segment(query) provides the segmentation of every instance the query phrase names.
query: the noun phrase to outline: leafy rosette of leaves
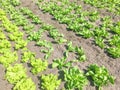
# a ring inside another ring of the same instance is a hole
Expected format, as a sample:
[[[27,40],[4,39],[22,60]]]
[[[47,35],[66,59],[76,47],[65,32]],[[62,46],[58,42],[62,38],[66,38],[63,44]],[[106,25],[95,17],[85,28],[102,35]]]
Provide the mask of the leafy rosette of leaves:
[[[26,69],[21,65],[23,64],[15,64],[14,66],[10,66],[8,67],[6,72],[5,77],[9,82],[9,83],[14,84],[18,83],[20,80],[27,77],[26,74]]]
[[[33,41],[39,41],[42,36],[42,33],[36,32],[31,32],[28,36],[28,40]]]
[[[31,72],[34,74],[38,74],[38,73],[43,71],[47,69],[48,64],[47,61],[43,61],[40,59],[33,59],[33,61],[32,59],[30,63],[32,66]]]
[[[11,48],[11,44],[8,40],[4,39],[2,40],[0,40],[0,49],[5,48],[11,49],[9,48]]]
[[[66,68],[71,66],[72,65],[72,61],[67,62],[65,57],[63,57],[59,59],[54,59],[52,64],[52,68],[55,68],[56,67],[61,70],[61,68],[62,70],[65,66]]]
[[[9,36],[8,36],[11,41],[17,41],[18,39],[22,39],[24,34],[24,33],[17,31],[15,33],[14,31],[11,35],[10,33]]]
[[[72,89],[82,90],[83,88],[87,83],[88,82],[86,77],[81,70],[80,70],[76,67],[71,67],[68,69],[64,70],[64,79],[66,83],[65,84],[67,90],[74,90]]]
[[[34,82],[33,82],[31,78],[26,79],[28,78],[24,78],[22,79],[17,83],[16,84],[13,89],[14,90],[36,90],[36,86]]]
[[[57,90],[61,82],[62,81],[57,79],[59,78],[57,76],[52,74],[47,74],[49,75],[42,75],[41,78],[42,81],[41,86],[42,84],[41,89],[44,90]]]
[[[15,49],[17,50],[22,48],[26,48],[26,47],[28,43],[28,42],[22,39],[20,39],[16,41],[15,44]]]
[[[18,60],[18,57],[16,52],[12,52],[8,51],[6,52],[1,56],[0,57],[0,63],[1,63],[6,67],[7,67],[12,63],[13,63]]]
[[[115,58],[119,58],[120,56],[120,46],[116,46],[118,47],[109,47],[107,48],[107,52],[111,57]]]
[[[30,59],[30,61],[34,59],[35,59],[35,54],[29,51],[24,51],[26,52],[23,52],[22,56],[22,60],[21,58],[22,62],[28,62]]]
[[[114,84],[115,77],[114,79],[114,77],[110,75],[108,71],[104,66],[100,67],[99,66],[95,64],[91,64],[88,68],[88,73],[87,71],[86,76],[88,76],[92,78],[92,81],[97,88],[98,86],[98,90],[101,90],[101,87],[108,84],[109,82],[113,84]]]
[[[75,50],[77,54],[77,58],[79,61],[83,61],[87,60],[86,56],[82,47],[76,47]]]
[[[13,6],[17,6],[21,4],[20,0],[10,0],[10,2]]]

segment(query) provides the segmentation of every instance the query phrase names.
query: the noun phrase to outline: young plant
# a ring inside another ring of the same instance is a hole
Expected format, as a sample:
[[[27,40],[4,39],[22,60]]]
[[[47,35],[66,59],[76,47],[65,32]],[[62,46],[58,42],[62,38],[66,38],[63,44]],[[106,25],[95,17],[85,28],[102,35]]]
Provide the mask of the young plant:
[[[69,42],[68,42],[67,46],[67,50],[70,52],[74,52],[75,51],[75,47],[73,47],[73,45],[71,41]]]
[[[26,79],[28,78],[24,78],[22,79],[18,82],[16,84],[13,88],[13,90],[36,90],[36,86],[34,82],[33,82],[31,78]]]
[[[27,77],[26,74],[26,69],[21,65],[23,64],[15,64],[13,67],[11,66],[8,67],[6,72],[5,77],[9,82],[9,83],[14,84],[18,83],[19,81],[20,83],[20,80]]]
[[[65,85],[67,90],[77,90],[75,89],[80,90],[84,89],[83,88],[87,83],[88,82],[86,76],[82,73],[84,72],[80,71],[77,67],[71,67],[68,69],[64,70],[64,75]]]
[[[38,46],[42,47],[43,45],[44,49],[39,50],[44,53],[46,53],[46,56],[45,54],[44,59],[48,59],[50,57],[52,50],[53,52],[53,47],[51,42],[47,42],[46,40],[39,40],[37,43]]]
[[[99,66],[95,64],[91,64],[88,68],[88,70],[86,74],[86,76],[91,77],[93,83],[97,88],[98,86],[98,90],[101,90],[101,87],[108,84],[109,82],[113,84],[114,84],[114,82],[115,78],[109,74],[108,70],[104,67],[105,66],[99,67]]]
[[[99,47],[103,49],[105,47],[104,40],[102,37],[95,37],[95,44],[99,46]]]
[[[2,40],[0,40],[0,49],[4,48],[8,49],[6,48],[10,49],[11,48],[11,44],[8,40],[4,39]]]
[[[12,41],[17,41],[18,39],[22,39],[24,34],[24,33],[17,31],[15,32],[14,32],[8,35],[9,39]]]
[[[119,46],[120,44],[120,36],[118,35],[114,35],[114,37],[113,35],[109,41],[108,41],[110,46]]]
[[[63,69],[63,67],[69,67],[73,64],[70,62],[66,62],[66,58],[62,57],[64,58],[58,59],[54,59],[52,64],[52,68],[58,67],[56,68],[60,69]]]
[[[86,60],[86,56],[84,52],[83,48],[79,47],[76,47],[75,50],[76,52],[78,57],[76,58],[80,61],[85,61]]]
[[[33,21],[32,22],[36,24],[40,24],[41,22],[41,21],[38,16],[37,16],[33,14],[33,15],[30,16],[30,19],[31,17]]]
[[[111,57],[115,58],[119,58],[120,56],[120,46],[116,46],[118,47],[111,47],[107,48],[107,52]]]
[[[47,69],[48,64],[47,61],[43,61],[40,59],[34,59],[30,61],[30,63],[32,66],[31,72],[34,74],[38,74],[38,73],[43,71]]]
[[[30,59],[30,61],[35,59],[35,54],[29,51],[26,51],[22,53],[21,61],[24,62],[28,62]]]
[[[0,56],[0,63],[2,63],[7,68],[11,64],[18,60],[18,57],[16,52],[7,51],[7,52],[5,52],[4,54]],[[6,50],[5,50],[6,51]]]
[[[20,39],[15,42],[16,44],[15,43],[15,48],[16,50],[24,48],[26,48],[28,42],[22,39]]]
[[[17,6],[21,4],[20,0],[11,0],[10,2],[13,6]]]
[[[41,88],[43,90],[57,90],[61,82],[62,81],[57,79],[59,78],[57,76],[52,74],[47,74],[49,75],[42,75],[41,78],[42,83],[40,84],[42,85]]]
[[[105,27],[101,27],[101,28],[96,27],[94,31],[94,36],[97,37],[104,37],[105,38],[109,36],[109,34]]]
[[[77,34],[82,36],[84,38],[88,38],[92,37],[93,33],[92,31],[87,29],[88,28],[84,28],[84,29],[78,32],[77,33]]]
[[[114,24],[111,28],[112,31],[117,34],[120,35],[120,29],[119,31],[120,26],[120,22],[118,22]]]
[[[32,31],[34,29],[34,25],[33,24],[29,24],[24,26],[23,25],[23,30],[24,30],[28,33]]]
[[[39,41],[39,40],[42,36],[42,34],[38,32],[31,32],[28,37],[28,40],[33,41]]]

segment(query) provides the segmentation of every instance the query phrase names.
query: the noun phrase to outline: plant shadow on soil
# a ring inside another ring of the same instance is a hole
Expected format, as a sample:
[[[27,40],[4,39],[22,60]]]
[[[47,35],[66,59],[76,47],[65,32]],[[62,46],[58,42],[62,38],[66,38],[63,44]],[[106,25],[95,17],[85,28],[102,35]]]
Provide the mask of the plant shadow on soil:
[[[37,78],[39,81],[38,86],[40,87],[37,87],[41,90],[42,84],[39,82],[42,82],[41,77],[42,76],[37,76]]]

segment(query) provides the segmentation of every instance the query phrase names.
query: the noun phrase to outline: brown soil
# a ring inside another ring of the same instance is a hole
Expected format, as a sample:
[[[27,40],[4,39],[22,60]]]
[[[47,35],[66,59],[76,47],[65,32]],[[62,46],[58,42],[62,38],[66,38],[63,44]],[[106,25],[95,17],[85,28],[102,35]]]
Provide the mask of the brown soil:
[[[120,90],[120,59],[114,59],[110,57],[101,49],[93,44],[93,40],[91,39],[84,39],[75,35],[74,32],[70,31],[67,31],[66,28],[67,26],[63,24],[59,24],[59,22],[52,19],[54,17],[47,13],[45,14],[40,10],[39,9],[37,5],[35,5],[36,0],[20,0],[22,3],[20,7],[27,7],[34,12],[34,14],[38,15],[41,19],[44,22],[48,24],[52,25],[59,30],[60,33],[64,34],[65,38],[68,40],[72,41],[74,46],[81,46],[84,50],[87,57],[87,61],[83,62],[80,62],[74,63],[74,65],[79,67],[80,69],[84,71],[90,64],[98,64],[100,66],[104,65],[109,71],[112,75],[116,77],[114,85],[110,85],[103,87],[103,90]],[[30,69],[29,64],[24,64],[24,65],[27,69],[27,73],[29,77],[31,77],[34,82],[36,83],[37,89],[38,90],[40,90],[39,87],[40,82],[39,77],[42,73],[49,74],[47,73],[51,73],[58,74],[59,76],[58,70],[56,68],[54,69],[51,68],[50,65],[46,71],[41,73],[37,75],[33,75],[30,73]],[[54,50],[51,56],[48,61],[49,63],[50,64],[51,64],[53,59],[62,57],[65,50],[65,48],[64,44],[59,45],[57,44],[53,44],[54,48]],[[0,90],[10,90],[12,89],[12,85],[10,85],[5,79],[4,81],[5,70],[3,66],[1,64],[0,67]],[[43,54],[39,52],[40,48],[36,46],[35,47],[35,42],[30,42],[28,45],[28,47],[31,51],[36,53],[36,57],[38,58],[42,58],[42,60],[44,56]],[[114,17],[113,20],[115,21],[119,21],[120,19],[120,17],[116,16],[113,16],[113,15],[107,12],[101,10],[101,15],[109,15]],[[96,90],[96,88],[89,83],[83,90]],[[45,37],[43,38],[49,41],[53,41],[53,39],[49,38],[47,35],[47,33],[43,33],[46,34],[42,37]],[[75,55],[71,53],[70,52],[68,60],[69,59],[71,60],[75,58]],[[89,9],[90,6],[85,7],[85,4],[83,3],[81,4],[87,9]],[[63,89],[62,88],[64,84],[62,83],[59,89]],[[37,25],[35,29],[37,29],[40,27],[38,26]]]

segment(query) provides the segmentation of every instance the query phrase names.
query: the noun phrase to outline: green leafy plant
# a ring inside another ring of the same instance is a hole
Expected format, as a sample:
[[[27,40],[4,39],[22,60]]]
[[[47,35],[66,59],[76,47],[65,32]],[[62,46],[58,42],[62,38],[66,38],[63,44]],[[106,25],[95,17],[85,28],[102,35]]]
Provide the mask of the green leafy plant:
[[[47,74],[49,75],[42,75],[41,78],[42,83],[40,84],[42,85],[41,88],[41,89],[46,90],[54,90],[58,89],[59,86],[61,82],[62,81],[57,79],[59,78],[57,76],[52,74]]]
[[[110,46],[119,46],[120,44],[120,36],[118,35],[114,35],[114,37],[113,35],[109,41],[108,41]]]
[[[14,32],[8,35],[9,39],[12,41],[17,41],[18,39],[22,39],[24,34],[24,33],[17,31],[15,32]]]
[[[38,32],[31,32],[28,36],[28,40],[33,41],[39,41],[39,39],[40,39],[42,35]]]
[[[24,30],[28,33],[32,31],[34,29],[34,25],[32,24],[27,24],[29,25],[25,25],[23,28],[23,30]]]
[[[36,86],[34,82],[33,82],[31,78],[26,79],[28,78],[24,78],[22,79],[18,82],[16,84],[13,88],[13,90],[36,90]]]
[[[116,22],[118,23],[114,23],[113,26],[110,27],[111,30],[115,33],[119,35],[120,35],[120,29],[119,31],[120,26],[120,22]]]
[[[68,42],[67,46],[67,50],[70,52],[74,52],[75,51],[75,47],[73,47],[73,45],[71,41],[69,42]]]
[[[105,27],[100,27],[102,28],[96,27],[94,31],[94,36],[97,37],[104,37],[105,38],[109,36],[109,34]]]
[[[30,59],[30,61],[35,59],[35,54],[29,51],[24,51],[22,54],[21,61],[24,62],[28,62]]]
[[[77,54],[77,59],[80,61],[85,61],[87,59],[83,49],[82,47],[76,47],[75,50]]]
[[[87,29],[88,28],[85,28],[81,31],[77,32],[78,35],[80,35],[85,38],[89,38],[92,37],[93,33],[92,31]]]
[[[31,72],[34,74],[38,74],[38,73],[43,71],[47,69],[48,64],[47,61],[43,61],[40,59],[33,59],[33,61],[32,59],[30,63],[32,66]]]
[[[53,50],[53,48],[52,43],[45,40],[40,40],[35,44],[41,47],[44,47],[44,49],[39,50],[47,55],[44,56],[45,59],[48,59],[50,56]]]
[[[24,48],[26,48],[28,42],[22,39],[19,39],[21,40],[17,40],[15,43],[17,44],[15,44],[15,48],[16,50]]]
[[[110,75],[108,71],[104,66],[100,67],[99,66],[95,64],[91,64],[88,68],[88,70],[86,74],[86,76],[87,76],[91,77],[92,81],[97,88],[98,86],[98,90],[101,90],[101,87],[108,84],[109,82],[113,84],[114,84],[114,80],[115,80],[113,76]]]
[[[41,21],[38,16],[37,16],[33,14],[32,14],[28,17],[32,18],[33,21],[32,22],[36,24],[40,24],[41,22]]]
[[[65,85],[67,90],[74,90],[72,89],[82,90],[83,88],[87,83],[87,79],[85,75],[84,75],[82,71],[81,71],[76,67],[71,67],[68,69],[64,70],[64,75]]]
[[[58,67],[56,68],[61,69],[63,69],[63,67],[69,67],[73,64],[72,63],[71,61],[67,62],[66,63],[66,58],[62,57],[64,58],[58,59],[54,59],[52,64],[52,68]]]
[[[2,63],[7,68],[11,64],[18,60],[18,57],[16,52],[7,51],[7,52],[5,52],[4,54],[0,56],[0,63]],[[5,50],[6,51],[6,50]]]
[[[20,10],[24,15],[26,15],[30,16],[32,13],[33,12],[26,7],[21,7]]]
[[[8,67],[6,72],[5,77],[9,82],[9,83],[14,84],[18,83],[20,80],[27,77],[26,74],[26,69],[21,65],[23,64],[15,64],[14,66],[10,66]]]
[[[64,36],[64,35],[59,33],[57,29],[53,29],[49,31],[50,38],[51,36],[54,40],[55,39],[56,42],[60,44],[66,42],[67,40],[63,38]]]
[[[107,48],[107,52],[111,57],[115,58],[119,58],[120,56],[120,46],[116,47],[109,47]]]
[[[11,44],[8,40],[4,39],[2,40],[0,40],[0,49],[5,48],[11,49],[9,48],[11,48]]]
[[[21,4],[19,0],[10,0],[11,4],[15,6],[17,6]]]
[[[105,47],[104,40],[102,37],[95,37],[95,44],[99,46],[100,48],[104,48]]]

